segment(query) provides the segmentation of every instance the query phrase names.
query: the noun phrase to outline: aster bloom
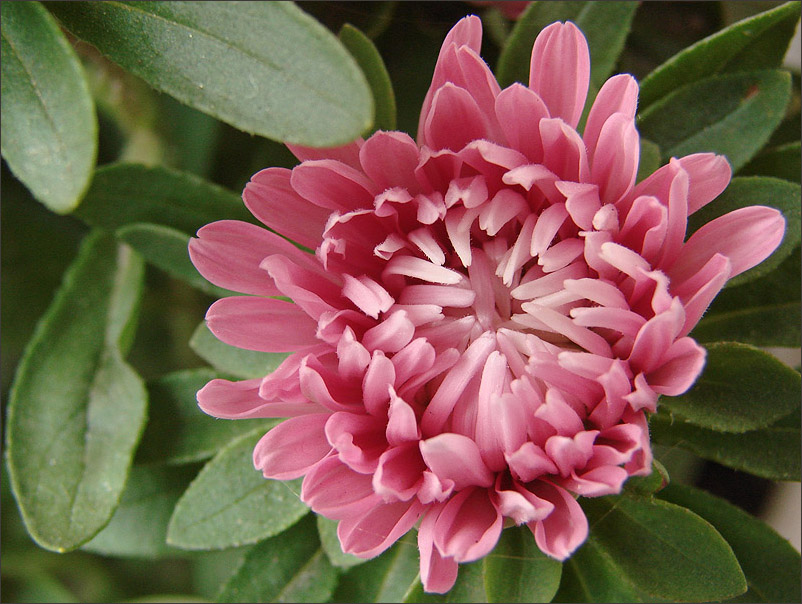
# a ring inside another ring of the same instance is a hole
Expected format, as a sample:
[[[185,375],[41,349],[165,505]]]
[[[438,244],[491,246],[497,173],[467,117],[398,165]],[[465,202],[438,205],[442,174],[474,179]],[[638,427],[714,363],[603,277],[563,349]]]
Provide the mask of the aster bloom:
[[[718,196],[730,182],[731,170],[725,158],[705,153],[676,158],[636,185],[640,140],[635,125],[638,85],[629,74],[613,76],[600,89],[581,136],[576,129],[586,101],[590,70],[588,47],[582,33],[571,22],[551,24],[534,41],[528,87],[517,82],[502,91],[480,55],[481,20],[468,16],[454,27],[444,41],[422,109],[416,141],[404,133],[381,131],[338,149],[290,148],[302,162],[292,170],[271,167],[255,174],[242,195],[249,210],[270,229],[316,252],[310,255],[268,229],[232,220],[205,225],[189,245],[193,263],[210,282],[248,295],[217,300],[206,314],[208,328],[223,342],[251,350],[292,353],[267,377],[237,382],[215,379],[197,394],[202,410],[220,418],[287,417],[256,444],[253,463],[266,477],[283,480],[304,476],[301,497],[315,512],[337,521],[342,550],[365,558],[376,556],[417,525],[421,578],[427,592],[446,592],[456,580],[458,563],[476,560],[491,552],[505,525],[526,524],[542,552],[563,561],[587,538],[588,523],[576,498],[619,493],[627,477],[652,471],[647,414],[655,411],[658,396],[683,394],[702,372],[706,352],[688,334],[728,279],[763,261],[781,243],[785,222],[778,210],[757,206],[740,209],[713,220],[685,239],[688,216]]]

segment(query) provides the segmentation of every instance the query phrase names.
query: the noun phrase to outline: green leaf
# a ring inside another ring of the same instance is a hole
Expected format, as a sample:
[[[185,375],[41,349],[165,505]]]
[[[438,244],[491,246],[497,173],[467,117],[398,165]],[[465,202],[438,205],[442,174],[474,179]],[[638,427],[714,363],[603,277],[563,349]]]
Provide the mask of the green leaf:
[[[110,230],[115,230],[134,223],[160,224],[188,234],[193,234],[204,225],[217,220],[225,219],[254,220],[238,195],[189,173],[180,172],[161,167],[147,167],[142,165],[119,163],[101,167],[96,172],[91,186],[75,215],[91,225]]]
[[[419,578],[412,586],[403,597],[402,602],[429,603],[458,603],[463,602],[484,603],[488,602],[484,587],[484,569],[482,560],[467,564],[460,564],[457,579],[450,591],[444,594],[425,593]]]
[[[562,581],[553,602],[639,602],[643,601],[639,592],[630,582],[619,566],[605,549],[597,543],[592,533],[587,541],[563,564]]]
[[[288,355],[284,353],[269,353],[240,349],[224,343],[217,339],[209,330],[205,322],[201,322],[196,329],[189,342],[190,347],[202,358],[219,371],[241,378],[252,378],[263,377],[273,372]]]
[[[792,142],[768,149],[759,154],[739,171],[740,175],[772,176],[800,184],[800,164],[802,164],[802,148],[799,140]]]
[[[526,527],[510,527],[502,532],[499,542],[490,554],[484,558],[484,584],[488,602],[512,603],[517,602],[550,602],[559,588],[562,569],[562,564],[542,553],[536,545],[532,532]]]
[[[737,341],[759,346],[777,346],[800,347],[800,316],[800,275],[802,271],[800,264],[800,246],[793,253],[776,269],[768,274],[741,285],[723,290],[716,298],[700,322],[690,335],[700,342]]]
[[[670,482],[670,478],[667,470],[663,464],[655,458],[652,462],[652,470],[650,474],[645,476],[632,476],[627,479],[624,487],[627,492],[643,495],[650,495],[666,487]]]
[[[199,273],[192,263],[188,254],[188,245],[190,236],[176,229],[160,225],[144,223],[134,223],[116,230],[117,237],[132,247],[148,262],[175,277],[183,280],[197,289],[216,297],[222,297],[235,294],[235,292],[221,288],[210,283]]]
[[[638,170],[636,182],[639,182],[647,177],[657,170],[662,164],[661,157],[662,157],[659,146],[645,138],[640,138],[640,154]]]
[[[241,566],[224,586],[216,601],[222,602],[325,602],[334,590],[337,579],[337,571],[329,562],[319,543],[314,519],[311,514],[287,531],[257,545],[249,552]]]
[[[727,189],[715,200],[702,208],[689,218],[688,233],[694,232],[704,224],[733,210],[754,205],[761,205],[775,208],[781,211],[786,221],[785,235],[781,244],[770,257],[757,266],[737,276],[728,282],[727,287],[738,285],[769,273],[778,267],[800,243],[802,232],[802,223],[800,203],[800,196],[802,192],[800,185],[776,178],[775,177],[740,177],[733,179]]]
[[[362,565],[352,568],[342,575],[331,601],[347,603],[360,602],[401,602],[409,586],[418,581],[419,563],[419,556],[414,534],[408,533],[386,552]]]
[[[161,377],[148,384],[150,403],[150,417],[137,453],[137,463],[149,463],[186,464],[210,458],[235,438],[260,428],[264,434],[281,420],[257,419],[229,420],[215,418],[207,415],[200,410],[196,398],[196,393],[211,380],[222,376],[214,370],[203,368],[174,372]]]
[[[698,427],[680,420],[674,420],[662,411],[650,417],[650,434],[654,442],[669,446],[678,446],[694,453],[699,456],[719,463],[737,470],[745,471],[757,476],[774,480],[799,480],[802,472],[802,464],[800,460],[800,429],[798,420],[790,421],[785,418],[766,428],[738,434],[718,432]]]
[[[190,481],[193,473],[184,468],[179,469],[157,466],[133,466],[119,505],[108,525],[90,541],[83,545],[82,549],[108,556],[117,556],[155,558],[179,554],[178,550],[169,547],[166,542],[167,525],[175,504]]]
[[[677,505],[688,508],[712,524],[731,546],[746,577],[748,590],[743,597],[743,601],[754,602],[799,602],[802,598],[800,591],[800,555],[789,543],[766,524],[723,499],[686,485],[674,484],[660,493],[659,497]]]
[[[582,30],[588,42],[591,60],[591,88],[599,89],[612,71],[622,50],[638,5],[632,2],[621,1],[597,2],[551,1],[532,3],[517,21],[500,56],[496,72],[500,83],[505,87],[516,81],[528,83],[531,53],[534,42],[540,31],[553,22],[571,20]]]
[[[87,236],[57,295],[37,327],[20,364],[9,400],[7,427],[7,449],[12,485],[25,522],[32,537],[45,548],[67,552],[92,538],[108,522],[118,504],[146,416],[146,392],[140,379],[123,359],[123,352],[132,333],[143,273],[143,262],[129,249],[118,245],[112,237],[96,233]]]
[[[168,528],[167,543],[185,549],[221,549],[254,543],[277,534],[289,527],[309,511],[297,494],[300,490],[300,481],[283,482],[265,479],[260,472],[254,469],[252,460],[253,448],[266,431],[259,428],[236,439],[220,450],[212,460],[207,463],[178,502]]]
[[[591,63],[591,73],[590,78],[591,88],[599,89],[611,74],[624,47],[638,4],[630,1],[616,1],[596,2],[592,1],[587,3],[576,19],[576,24],[584,34],[587,40],[590,51]]]
[[[320,541],[324,551],[329,560],[334,566],[342,568],[348,568],[365,563],[367,560],[343,552],[337,534],[337,530],[338,522],[327,518],[323,516],[317,515],[317,524]]]
[[[350,53],[364,73],[372,93],[375,110],[375,116],[372,127],[367,131],[376,130],[396,130],[396,103],[391,80],[381,56],[372,41],[357,28],[349,24],[344,24],[338,35],[340,41]]]
[[[580,500],[590,522],[590,534],[634,586],[653,596],[674,601],[708,601],[725,599],[739,595],[746,590],[745,579],[731,548],[711,525],[687,509],[659,500],[619,496]]]
[[[715,74],[776,68],[780,66],[799,19],[799,2],[790,2],[735,24],[708,37],[685,49],[658,67],[641,82],[639,102],[643,109],[682,86],[695,82]]]
[[[292,3],[258,2],[49,2],[48,6],[73,34],[95,46],[120,66],[182,102],[246,132],[296,144],[327,147],[345,144],[360,135],[372,123],[373,109],[369,87],[354,60],[330,32]]]
[[[790,413],[799,405],[800,374],[766,352],[746,344],[725,342],[707,345],[707,359],[703,373],[694,386],[685,394],[674,397],[663,396],[659,401],[662,406],[692,424],[717,431],[739,433],[764,428]]]
[[[35,197],[53,211],[61,214],[69,212],[77,206],[90,181],[97,151],[97,123],[94,106],[80,62],[52,16],[37,2],[10,2],[2,4],[2,60],[2,108],[0,117],[2,155],[15,175],[29,188]]]
[[[697,81],[677,89],[639,113],[638,127],[642,135],[660,145],[665,162],[672,157],[679,157],[699,152],[713,152],[725,155],[735,170],[747,163],[763,146],[783,118],[791,93],[791,75],[784,71],[761,71],[719,75]]]

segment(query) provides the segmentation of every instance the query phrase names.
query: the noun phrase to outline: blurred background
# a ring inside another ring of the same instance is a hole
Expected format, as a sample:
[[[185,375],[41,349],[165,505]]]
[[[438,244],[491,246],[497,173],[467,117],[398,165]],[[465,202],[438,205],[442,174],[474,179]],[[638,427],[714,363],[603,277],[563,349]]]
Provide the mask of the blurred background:
[[[151,90],[146,84],[108,62],[90,46],[74,42],[89,75],[98,110],[100,140],[98,165],[123,160],[153,165],[158,164],[192,172],[239,192],[253,173],[267,166],[293,166],[295,158],[279,143],[248,135]],[[191,553],[159,561],[109,558],[82,551],[59,555],[39,548],[26,534],[3,470],[2,477],[2,602],[74,602],[147,601],[151,594],[175,594],[173,601],[209,601],[230,570],[236,552]],[[0,330],[3,338],[0,371],[3,412],[18,361],[39,317],[45,312],[88,227],[73,217],[56,215],[34,200],[3,163],[0,215],[2,294],[0,298]],[[483,16],[486,30],[482,53],[491,68],[495,66],[501,43],[511,26],[497,10],[464,2],[298,2],[302,8],[336,33],[344,23],[351,23],[371,37],[384,58],[394,86],[398,109],[398,129],[415,134],[420,109],[443,37],[458,19],[472,12]],[[129,361],[146,380],[174,370],[204,366],[186,343],[213,299],[148,265],[139,328]],[[777,2],[644,2],[638,11],[617,71],[631,73],[639,79],[678,51],[736,21],[781,4]],[[725,468],[681,450],[660,448],[655,452],[674,477],[728,499],[769,523],[800,549],[800,483],[775,483]],[[774,135],[774,144],[800,136],[799,72],[799,30],[786,64],[794,73],[794,101],[785,121]],[[800,366],[799,350],[772,351],[794,367]]]

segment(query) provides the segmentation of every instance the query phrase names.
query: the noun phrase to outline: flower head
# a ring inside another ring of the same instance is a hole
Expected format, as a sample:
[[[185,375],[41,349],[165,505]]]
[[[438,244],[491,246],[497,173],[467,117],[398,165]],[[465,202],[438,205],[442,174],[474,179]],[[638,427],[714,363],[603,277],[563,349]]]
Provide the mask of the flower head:
[[[482,31],[478,17],[461,20],[445,38],[421,113],[417,141],[400,132],[383,132],[334,150],[290,147],[302,162],[292,170],[271,167],[256,174],[243,191],[247,208],[268,227],[315,252],[308,254],[267,229],[231,220],[204,226],[189,246],[194,265],[211,282],[249,295],[218,300],[207,313],[208,326],[222,341],[246,349],[292,353],[272,375],[240,382],[214,380],[197,394],[202,410],[222,418],[290,417],[266,434],[254,449],[254,463],[268,478],[304,478],[301,497],[315,512],[339,521],[338,534],[343,550],[366,558],[378,555],[418,523],[421,575],[426,591],[444,592],[454,584],[458,563],[479,559],[493,549],[505,524],[527,524],[541,551],[562,561],[585,540],[589,526],[576,498],[618,493],[627,477],[651,472],[651,458],[646,413],[655,411],[658,395],[679,395],[692,385],[704,366],[705,352],[688,334],[726,280],[764,260],[782,240],[785,221],[777,211],[763,206],[741,209],[710,222],[686,239],[687,216],[714,199],[728,185],[732,171],[724,157],[703,153],[675,159],[636,185],[640,140],[634,121],[639,87],[630,75],[618,75],[605,82],[592,106],[582,136],[576,129],[586,101],[590,69],[588,48],[582,33],[570,22],[547,26],[534,43],[528,87],[518,83],[502,90],[479,54]]]

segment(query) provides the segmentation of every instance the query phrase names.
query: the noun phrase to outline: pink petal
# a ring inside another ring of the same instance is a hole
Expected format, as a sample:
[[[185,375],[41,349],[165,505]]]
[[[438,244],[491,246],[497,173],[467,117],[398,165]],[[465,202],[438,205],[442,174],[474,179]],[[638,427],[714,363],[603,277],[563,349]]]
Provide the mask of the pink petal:
[[[601,202],[599,196],[599,189],[597,185],[586,183],[578,183],[567,181],[559,181],[555,183],[556,188],[566,197],[565,206],[568,212],[575,224],[584,230],[590,230],[592,227],[592,219],[601,207]]]
[[[441,479],[448,479],[453,480],[457,491],[472,485],[488,487],[492,484],[494,477],[482,460],[479,448],[473,440],[461,434],[443,433],[429,439],[420,441],[420,449],[424,460],[429,468]]]
[[[554,463],[541,448],[530,441],[526,441],[517,451],[505,455],[508,464],[513,475],[521,481],[527,483],[544,474],[554,474],[559,471]]]
[[[678,335],[685,321],[684,309],[676,298],[668,311],[659,314],[647,321],[636,336],[632,351],[628,360],[634,372],[642,372],[647,373],[655,369],[662,364],[664,356]]]
[[[377,469],[373,476],[373,484],[375,492],[381,495],[385,501],[407,501],[415,496],[423,480],[423,473],[426,467],[422,459],[416,442],[409,442],[399,446],[390,448],[381,455]]]
[[[697,379],[704,366],[706,355],[705,349],[698,345],[692,338],[685,337],[675,341],[663,357],[661,366],[646,375],[650,386],[656,393],[672,396],[677,396],[687,391]]]
[[[380,350],[391,353],[399,351],[411,341],[415,332],[414,324],[408,318],[406,311],[402,310],[397,310],[387,316],[378,325],[367,330],[362,340],[363,344],[369,351]]]
[[[380,190],[360,171],[335,160],[316,160],[303,162],[292,170],[291,183],[296,192],[310,202],[322,208],[346,212],[358,209],[373,207],[373,198]]]
[[[553,461],[562,475],[566,476],[574,470],[583,468],[591,457],[593,452],[593,444],[598,432],[599,431],[580,431],[571,437],[556,435],[549,438],[545,444],[545,451]]]
[[[436,522],[442,507],[438,506],[433,508],[430,506],[420,525],[418,532],[418,546],[420,553],[420,577],[425,591],[432,593],[446,593],[452,588],[456,580],[458,571],[458,565],[453,558],[441,555],[434,543]]]
[[[318,414],[326,410],[316,404],[307,401],[301,402],[276,402],[259,397],[261,378],[248,380],[234,382],[222,379],[215,379],[206,384],[197,394],[198,403],[201,410],[210,415],[224,419],[236,419],[286,417],[298,416],[306,414]]]
[[[434,541],[437,548],[446,556],[453,557],[456,562],[471,562],[488,554],[496,544],[501,534],[503,519],[485,489],[472,488],[464,490],[451,497],[445,504],[437,519],[434,529]]]
[[[390,396],[389,415],[386,430],[387,441],[394,445],[398,445],[405,442],[418,441],[421,436],[420,430],[414,410],[409,404],[396,394],[391,387]]]
[[[570,556],[577,547],[586,539],[588,532],[588,522],[580,506],[568,492],[561,488],[539,480],[529,488],[537,496],[550,502],[555,506],[553,512],[543,520],[528,524],[535,537],[539,549],[548,555],[559,560],[564,560]]]
[[[305,161],[327,159],[337,160],[356,169],[360,169],[359,154],[364,141],[360,137],[352,142],[342,146],[330,148],[305,147],[300,145],[288,144],[286,146],[301,162]]]
[[[551,116],[561,118],[572,127],[576,127],[583,111],[590,79],[590,56],[586,40],[580,30],[571,22],[552,24],[541,31],[534,44],[531,57],[529,87],[542,98],[549,110]]]
[[[297,194],[290,184],[291,171],[283,168],[268,168],[255,174],[247,184],[243,193],[243,199],[250,212],[264,224],[301,245],[314,249],[320,244],[324,227],[331,211],[313,204]]]
[[[248,223],[231,220],[225,220],[206,225],[199,230],[196,238],[191,239],[189,245],[189,253],[194,265],[205,278],[218,286],[244,293],[265,296],[276,296],[281,294],[272,281],[259,266],[264,257],[274,254],[283,254],[309,264],[318,263],[313,255],[306,254],[284,239],[262,228]]]
[[[539,124],[544,150],[544,157],[543,164],[563,181],[585,182],[589,181],[589,167],[586,149],[584,143],[578,133],[560,118],[541,119]]]
[[[620,493],[624,482],[629,477],[629,473],[624,468],[617,466],[601,466],[585,472],[580,475],[575,474],[565,480],[561,481],[562,486],[582,496],[589,497],[596,497],[600,496]]]
[[[374,493],[371,475],[357,473],[341,462],[336,455],[322,460],[306,474],[302,484],[301,499],[316,512],[332,519],[342,519],[366,514],[373,508],[382,503],[380,496]]]
[[[470,344],[457,363],[449,372],[430,401],[422,417],[421,424],[425,434],[436,434],[441,430],[458,399],[470,381],[483,367],[487,358],[495,347],[495,343],[492,334],[486,333]]]
[[[690,176],[690,185],[688,207],[688,213],[692,214],[720,195],[728,185],[731,179],[732,169],[726,157],[709,153],[699,153],[683,157],[678,160]]]
[[[392,132],[378,131],[365,142],[360,151],[359,157],[361,165],[365,173],[376,185],[381,190],[397,186],[404,188],[413,193],[418,191],[420,185],[414,177],[414,173],[419,161],[419,149],[410,136],[402,132]]]
[[[367,315],[376,319],[380,313],[385,312],[392,306],[394,300],[384,288],[375,281],[364,275],[356,277],[346,274],[343,276],[344,280],[343,295],[348,298],[361,310]]]
[[[331,446],[325,437],[324,428],[330,414],[317,413],[288,419],[272,429],[263,436],[254,448],[253,459],[255,468],[262,471],[266,478],[285,480],[295,479],[307,473],[311,467],[328,455],[331,450]]]
[[[362,383],[365,409],[371,414],[375,416],[383,417],[387,411],[391,393],[390,389],[395,382],[395,369],[391,360],[380,350],[374,350]]]
[[[291,298],[297,307],[315,320],[319,319],[322,314],[334,311],[336,302],[340,298],[341,288],[336,284],[331,282],[326,274],[321,271],[308,269],[296,263],[289,257],[277,254],[264,258],[259,267],[267,272],[274,281],[278,289],[282,294]]]
[[[401,502],[379,505],[371,509],[367,514],[352,517],[340,521],[337,532],[343,551],[364,558],[371,558],[380,554],[392,545],[402,536],[411,529],[423,513],[423,507],[417,500],[409,503]]]
[[[265,352],[292,352],[300,348],[320,343],[315,336],[316,323],[295,304],[277,299],[239,296],[220,299],[211,305],[206,315],[207,326],[217,338],[226,343],[236,347]]]
[[[515,83],[500,92],[496,99],[495,106],[495,112],[501,128],[510,146],[524,154],[532,164],[541,163],[543,158],[543,150],[540,138],[539,123],[541,119],[551,117],[545,103],[535,92],[519,83]]]
[[[427,145],[435,149],[449,149],[457,152],[473,140],[488,138],[488,131],[486,127],[485,120],[480,108],[469,92],[450,83],[446,83],[434,95],[431,108],[423,128]]]
[[[496,490],[499,512],[505,517],[512,518],[516,525],[527,524],[531,522],[541,520],[548,516],[554,508],[553,504],[536,496],[519,483],[514,481],[512,490]]]
[[[332,447],[338,452],[340,460],[355,471],[362,473],[373,473],[378,465],[379,456],[387,449],[387,443],[384,437],[384,422],[372,416],[355,413],[337,412],[328,417],[325,427],[325,435]]]
[[[785,228],[785,219],[779,211],[773,208],[762,206],[750,206],[733,211],[717,218],[701,227],[691,236],[682,248],[676,262],[669,270],[669,277],[674,281],[684,281],[697,272],[717,253],[727,256],[732,264],[731,278],[755,266],[767,258],[779,245],[783,239]]]
[[[600,134],[604,125],[612,115],[619,113],[631,119],[635,117],[639,90],[638,84],[630,74],[618,74],[608,79],[600,89],[589,112],[587,121],[583,134],[583,139],[588,149],[588,155],[592,161],[595,155]]]
[[[634,118],[622,113],[616,113],[605,122],[601,130],[592,163],[591,176],[593,181],[599,185],[599,195],[603,203],[614,203],[630,191],[635,183],[639,160],[639,135],[635,127]]]
[[[720,254],[715,254],[695,275],[683,282],[675,285],[671,288],[674,294],[680,296],[684,303],[686,318],[684,326],[679,335],[683,336],[688,334],[696,325],[711,302],[724,286],[731,274],[731,264],[728,258]]]

